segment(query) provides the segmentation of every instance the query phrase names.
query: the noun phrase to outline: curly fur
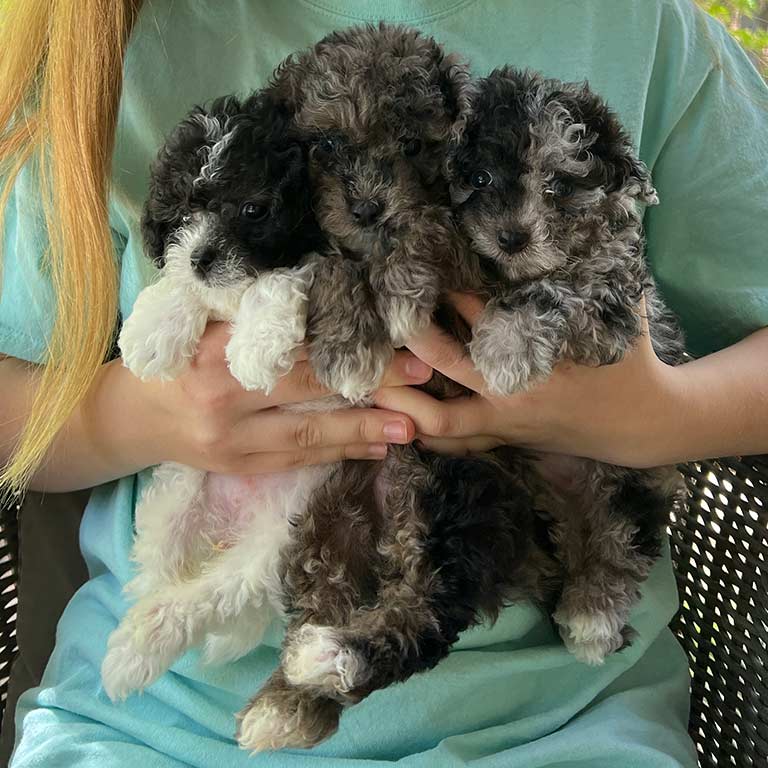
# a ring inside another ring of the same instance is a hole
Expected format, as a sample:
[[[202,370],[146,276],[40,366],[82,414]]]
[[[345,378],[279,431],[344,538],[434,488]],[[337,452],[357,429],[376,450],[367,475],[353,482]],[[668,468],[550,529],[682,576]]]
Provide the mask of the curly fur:
[[[447,164],[456,213],[474,248],[498,282],[475,329],[469,353],[491,392],[505,395],[524,390],[549,377],[556,362],[567,359],[590,366],[619,362],[640,336],[639,302],[644,293],[653,345],[660,358],[671,365],[682,361],[683,341],[673,317],[660,300],[644,260],[642,228],[634,202],[657,203],[649,172],[634,154],[631,143],[613,112],[585,85],[569,84],[504,67],[478,83],[470,116]],[[544,507],[552,517],[552,539],[564,572],[564,588],[554,616],[567,647],[580,659],[596,664],[628,642],[632,633],[627,623],[639,590],[661,548],[661,529],[682,487],[676,469],[669,467],[644,471],[624,469],[586,460],[539,456],[529,467],[539,475]]]
[[[293,363],[295,351],[304,338],[308,297],[317,258],[308,252],[322,243],[311,213],[305,152],[279,119],[280,113],[263,93],[242,102],[231,97],[216,101],[209,109],[197,108],[176,127],[157,156],[142,222],[147,251],[162,268],[158,281],[141,292],[118,340],[125,363],[138,377],[172,379],[179,375],[195,352],[206,325],[210,319],[231,322],[233,331],[226,352],[231,372],[245,387],[268,391]],[[329,469],[311,468],[257,477],[222,476],[167,462],[155,468],[151,483],[137,506],[137,532],[132,554],[137,573],[126,589],[135,602],[110,638],[101,673],[106,691],[114,699],[151,684],[186,648],[204,641],[206,661],[234,660],[254,648],[274,612],[282,612],[282,591],[278,567],[280,552],[289,539],[290,515],[300,514],[315,487],[324,481]]]
[[[463,242],[453,227],[441,172],[448,140],[466,110],[469,74],[454,55],[446,55],[434,40],[408,28],[383,25],[356,28],[330,34],[310,49],[288,59],[278,69],[270,92],[293,117],[296,128],[310,144],[310,169],[317,220],[333,246],[329,255],[337,263],[318,276],[308,320],[311,359],[321,381],[353,400],[364,400],[377,385],[393,351],[430,321],[444,283],[457,273]],[[360,216],[360,210],[375,210],[373,214]]]
[[[349,463],[336,467],[297,522],[283,560],[286,607],[290,620],[279,668],[240,715],[239,743],[252,750],[311,745],[335,732],[342,710],[378,689],[434,667],[446,655],[461,631],[484,619],[494,619],[502,607],[519,596],[545,600],[555,585],[558,567],[544,550],[530,499],[517,470],[519,460],[500,454],[450,460],[412,446],[391,448],[386,461],[374,466]],[[449,143],[463,121],[468,89],[467,71],[429,39],[412,30],[384,25],[337,32],[280,67],[273,88],[294,112],[297,128],[312,144],[310,168],[318,220],[330,242],[310,293],[308,332],[312,360],[321,379],[353,401],[364,400],[376,386],[393,351],[435,314],[458,332],[461,326],[447,308],[438,306],[438,296],[447,287],[475,288],[481,276],[450,214],[446,184],[441,175]],[[437,375],[427,388],[439,397],[457,393],[456,385]],[[360,204],[374,202],[374,218],[356,216]]]

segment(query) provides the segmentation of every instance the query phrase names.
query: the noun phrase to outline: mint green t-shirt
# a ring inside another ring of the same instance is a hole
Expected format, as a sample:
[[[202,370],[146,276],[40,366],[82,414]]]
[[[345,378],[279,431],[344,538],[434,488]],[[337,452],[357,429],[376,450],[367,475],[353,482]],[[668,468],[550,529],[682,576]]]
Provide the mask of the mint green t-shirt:
[[[381,19],[415,25],[467,57],[477,75],[506,63],[538,69],[565,80],[588,79],[622,117],[654,175],[662,203],[647,214],[648,255],[664,296],[681,317],[693,352],[701,355],[732,343],[768,323],[768,88],[725,32],[684,0],[292,0],[151,1],[146,1],[129,49],[114,160],[111,222],[121,266],[120,305],[126,316],[152,269],[142,254],[138,217],[147,188],[149,164],[165,134],[193,105],[228,92],[246,93],[262,84],[283,56],[342,26]],[[632,620],[640,635],[633,646],[595,669],[579,663],[565,651],[547,617],[528,604],[507,609],[495,625],[467,631],[449,657],[434,670],[374,694],[344,715],[339,734],[310,752],[286,751],[250,757],[235,746],[233,715],[275,668],[281,629],[275,625],[266,642],[240,662],[217,668],[201,668],[197,652],[190,652],[144,694],[113,705],[101,689],[99,671],[108,637],[127,607],[120,588],[131,577],[132,512],[146,474],[100,487],[94,492],[82,523],[81,544],[92,578],[74,597],[60,622],[56,647],[41,686],[22,697],[17,710],[18,743],[11,768],[164,768],[386,766],[516,768],[663,768],[697,764],[687,733],[688,679],[685,656],[667,628],[678,600],[668,553],[651,574]],[[50,287],[39,263],[46,243],[29,178],[21,177],[7,213],[3,292],[0,301],[0,353],[40,361],[50,326]]]

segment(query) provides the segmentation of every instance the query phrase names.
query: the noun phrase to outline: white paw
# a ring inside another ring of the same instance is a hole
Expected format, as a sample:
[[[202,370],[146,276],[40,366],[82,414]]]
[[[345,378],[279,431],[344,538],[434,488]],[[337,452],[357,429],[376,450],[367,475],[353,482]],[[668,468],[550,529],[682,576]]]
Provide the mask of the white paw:
[[[286,678],[291,684],[299,686],[308,686],[329,694],[346,693],[364,683],[369,675],[368,665],[359,653],[341,644],[333,628],[307,624],[302,626],[284,654],[283,665]]]
[[[155,378],[166,381],[174,379],[183,371],[189,361],[195,354],[197,345],[196,340],[187,342],[165,336],[167,329],[157,329],[145,335],[140,335],[142,329],[139,323],[131,324],[128,320],[119,337],[119,345],[124,364],[134,375],[143,380]]]
[[[112,701],[124,700],[132,693],[142,691],[159,677],[165,670],[164,665],[160,664],[156,658],[139,653],[135,649],[110,642],[110,647],[104,659],[101,669],[102,682],[106,693]]]
[[[391,298],[388,303],[387,310],[387,316],[388,330],[393,347],[398,348],[404,346],[414,336],[426,328],[432,316],[421,305],[406,299]]]
[[[602,665],[608,655],[620,649],[624,644],[624,638],[621,631],[624,625],[623,620],[616,615],[606,612],[586,613],[568,612],[559,608],[553,617],[558,626],[565,646],[579,661],[593,666]]]
[[[273,348],[272,344],[260,345],[252,339],[245,341],[242,337],[246,334],[235,332],[226,348],[226,355],[230,372],[246,390],[257,390],[269,394],[275,387],[280,377],[289,372],[293,368],[295,357],[295,347],[281,350]]]
[[[267,698],[257,698],[238,715],[237,741],[241,748],[254,752],[259,752],[289,748],[306,748],[314,745],[301,735],[298,714],[287,715]]]
[[[374,351],[366,349],[363,345],[359,345],[354,354],[340,352],[332,357],[332,361],[325,370],[319,371],[319,377],[324,385],[330,390],[339,394],[349,401],[355,404],[365,404],[371,396],[380,386],[390,355],[379,355]]]
[[[482,376],[490,393],[505,396],[527,389],[531,383],[531,371],[523,355],[516,349],[518,345],[510,341],[510,346],[502,350],[495,349],[484,343],[484,338],[477,337],[469,344],[470,354],[476,369]]]

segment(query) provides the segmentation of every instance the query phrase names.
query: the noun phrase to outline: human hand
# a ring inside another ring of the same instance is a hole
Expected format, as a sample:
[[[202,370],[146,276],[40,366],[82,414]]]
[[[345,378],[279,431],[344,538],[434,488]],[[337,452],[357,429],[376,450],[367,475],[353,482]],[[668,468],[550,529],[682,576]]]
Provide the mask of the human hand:
[[[415,426],[408,416],[379,408],[300,413],[282,410],[277,406],[320,399],[331,394],[318,383],[304,353],[269,395],[245,391],[229,372],[225,358],[225,347],[229,338],[229,326],[223,322],[209,325],[200,342],[196,357],[176,380],[169,382],[138,382],[137,390],[146,407],[139,410],[153,425],[151,429],[154,438],[146,444],[146,465],[167,461],[175,461],[211,471],[241,474],[254,474],[283,470],[303,465],[328,463],[344,459],[380,459],[385,455],[387,443],[407,443],[414,438]],[[424,383],[431,375],[431,369],[408,352],[399,352],[385,375],[384,384],[390,390],[409,384]]]
[[[541,451],[580,456],[625,466],[648,467],[676,461],[668,436],[681,428],[685,390],[675,368],[662,363],[655,355],[649,338],[647,320],[643,318],[643,334],[620,363],[594,368],[565,361],[557,365],[548,380],[526,392],[505,397],[488,394],[464,347],[434,325],[410,341],[408,347],[419,359],[472,391],[472,395],[441,402],[411,387],[383,388],[376,396],[376,406],[408,414],[415,423],[419,440],[435,451],[461,454],[509,444]],[[454,293],[452,303],[469,324],[473,326],[485,306],[476,296]]]

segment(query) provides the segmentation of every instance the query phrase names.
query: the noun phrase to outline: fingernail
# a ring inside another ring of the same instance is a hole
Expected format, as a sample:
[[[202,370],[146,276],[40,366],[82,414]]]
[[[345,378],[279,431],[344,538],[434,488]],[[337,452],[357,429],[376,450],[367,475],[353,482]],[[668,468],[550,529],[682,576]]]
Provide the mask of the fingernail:
[[[383,430],[382,430],[385,437],[392,442],[399,443],[403,443],[407,442],[407,427],[404,421],[399,421],[395,422],[390,422],[384,425]]]
[[[371,457],[378,458],[385,458],[387,454],[388,446],[385,444],[372,444],[368,446],[368,452]]]
[[[432,373],[432,369],[430,366],[418,359],[409,359],[405,365],[405,371],[408,376],[416,380],[428,379]]]

